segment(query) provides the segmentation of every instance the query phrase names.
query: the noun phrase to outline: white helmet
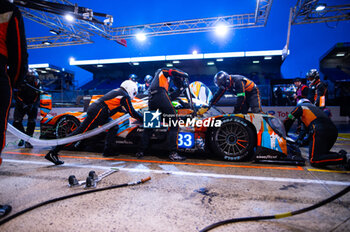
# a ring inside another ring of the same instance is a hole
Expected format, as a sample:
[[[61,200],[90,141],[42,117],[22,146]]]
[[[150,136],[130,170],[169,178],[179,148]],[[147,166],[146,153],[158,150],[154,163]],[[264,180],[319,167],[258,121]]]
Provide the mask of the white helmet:
[[[134,100],[134,98],[138,93],[138,89],[137,84],[133,81],[129,80],[125,80],[127,81],[122,82],[121,87],[125,89],[132,100],[133,98]]]
[[[297,106],[300,106],[302,104],[307,103],[311,104],[311,101],[306,98],[304,98],[300,99],[297,103]]]

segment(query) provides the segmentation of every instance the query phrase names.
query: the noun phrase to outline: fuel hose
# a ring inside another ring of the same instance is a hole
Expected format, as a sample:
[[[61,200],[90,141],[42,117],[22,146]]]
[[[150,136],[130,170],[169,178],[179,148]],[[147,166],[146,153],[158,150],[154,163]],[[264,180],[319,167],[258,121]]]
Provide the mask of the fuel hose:
[[[296,215],[304,213],[315,209],[335,200],[336,199],[344,195],[350,191],[350,186],[348,186],[348,187],[328,198],[311,206],[298,210],[274,215],[264,216],[249,217],[237,218],[230,219],[221,221],[210,225],[199,231],[202,232],[206,232],[223,225],[231,223],[243,222],[252,221],[256,221],[274,219],[279,219]]]
[[[140,181],[126,183],[118,185],[114,185],[102,188],[94,189],[63,196],[45,201],[37,204],[11,215],[0,221],[0,226],[21,215],[35,209],[40,207],[46,205],[59,201],[79,196],[97,192],[119,188],[136,185],[144,183],[152,179],[150,178],[152,177],[147,177],[147,178],[139,180]]]
[[[47,140],[39,139],[29,136],[18,130],[10,124],[9,123],[7,124],[9,132],[18,137],[26,142],[28,142],[33,145],[38,146],[54,146],[71,143],[85,139],[97,135],[110,128],[130,118],[130,114],[125,114],[117,119],[103,125],[102,126],[81,134],[64,138],[58,139]]]

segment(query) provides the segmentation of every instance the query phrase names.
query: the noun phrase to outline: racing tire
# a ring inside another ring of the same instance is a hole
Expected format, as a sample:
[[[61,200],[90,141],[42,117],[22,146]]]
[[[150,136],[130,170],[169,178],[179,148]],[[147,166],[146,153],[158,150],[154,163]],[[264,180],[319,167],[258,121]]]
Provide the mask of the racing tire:
[[[80,126],[80,121],[76,118],[72,116],[63,116],[63,117],[59,119],[56,125],[55,132],[56,137],[57,139],[66,137],[72,132]]]
[[[233,117],[228,119],[223,120],[221,127],[215,128],[213,131],[212,129],[210,138],[211,148],[217,156],[229,161],[243,161],[250,160],[254,153],[254,149],[256,145],[256,138],[254,130],[250,127],[246,121],[240,118]]]

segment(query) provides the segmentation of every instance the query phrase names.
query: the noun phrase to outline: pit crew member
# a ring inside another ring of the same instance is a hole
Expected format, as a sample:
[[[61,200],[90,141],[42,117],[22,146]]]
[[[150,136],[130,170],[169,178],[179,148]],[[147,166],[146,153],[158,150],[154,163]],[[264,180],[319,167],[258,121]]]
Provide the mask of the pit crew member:
[[[121,84],[120,88],[112,90],[97,100],[89,106],[87,112],[87,116],[80,126],[69,135],[67,136],[71,136],[86,132],[87,131],[93,129],[110,121],[110,116],[114,115],[117,112],[126,112],[130,114],[130,116],[142,122],[142,116],[137,112],[135,110],[132,105],[131,100],[137,95],[138,91],[136,83],[130,80],[126,80]],[[115,140],[117,131],[118,131],[118,125],[109,129],[106,138],[103,156],[107,156],[119,155],[113,151],[112,146]],[[59,145],[49,151],[45,157],[48,160],[52,162],[56,165],[59,165],[65,163],[58,159],[58,152],[67,145]]]

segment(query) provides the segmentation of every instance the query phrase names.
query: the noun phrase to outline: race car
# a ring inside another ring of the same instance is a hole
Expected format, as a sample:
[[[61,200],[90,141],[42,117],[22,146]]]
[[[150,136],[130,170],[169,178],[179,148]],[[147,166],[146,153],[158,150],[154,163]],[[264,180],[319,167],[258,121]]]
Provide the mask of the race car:
[[[178,148],[180,152],[188,153],[213,154],[229,161],[244,161],[253,159],[262,162],[276,162],[303,165],[304,161],[301,157],[299,149],[287,143],[286,135],[284,127],[281,121],[273,116],[263,113],[255,114],[251,113],[245,114],[225,114],[221,110],[214,106],[205,112],[200,112],[203,108],[207,107],[210,100],[213,96],[209,88],[200,82],[197,81],[190,84],[185,95],[172,102],[177,112],[177,119],[180,126],[178,136]],[[52,107],[51,99],[50,95],[42,95],[40,109],[42,118],[40,123],[41,129],[41,138],[46,139],[50,139],[66,137],[70,133],[77,128],[86,117],[86,112],[68,112],[55,116],[50,116],[49,113]],[[116,143],[119,148],[124,146],[139,147],[144,127],[148,127],[150,122],[146,122],[142,123],[130,117],[119,123],[119,128],[116,139]],[[158,125],[153,128],[153,132],[151,139],[152,149],[166,149],[167,143],[167,134],[169,121],[162,120],[158,120]],[[143,113],[145,120],[147,114],[152,114],[148,109],[148,97],[141,98],[135,98],[132,102],[135,109]],[[105,133],[94,138],[96,142],[104,140]],[[90,104],[97,100],[101,95],[94,95],[91,99]],[[112,116],[112,119],[116,119],[123,115],[123,111]]]

